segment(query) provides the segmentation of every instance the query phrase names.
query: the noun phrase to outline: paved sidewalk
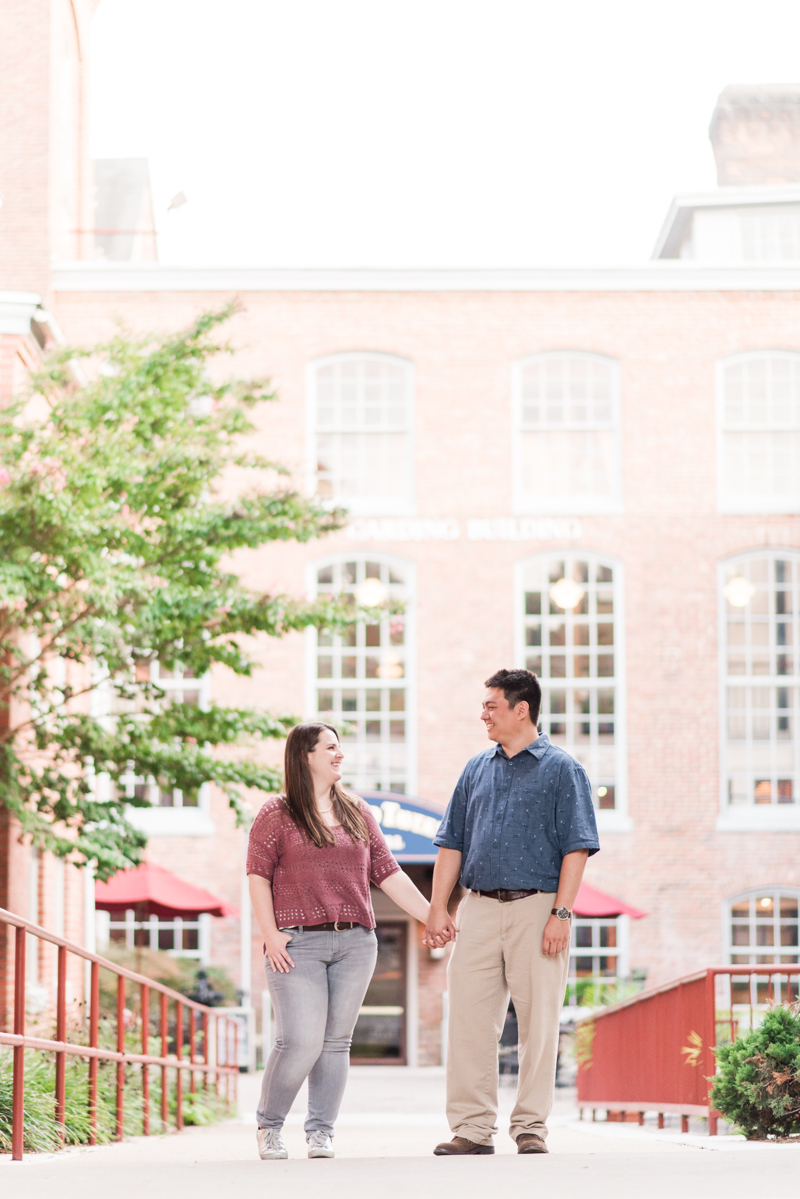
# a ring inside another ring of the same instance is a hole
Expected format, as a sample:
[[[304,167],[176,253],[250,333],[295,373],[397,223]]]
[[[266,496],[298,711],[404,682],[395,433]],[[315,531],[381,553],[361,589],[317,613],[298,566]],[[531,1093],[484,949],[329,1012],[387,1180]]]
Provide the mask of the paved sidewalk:
[[[4,1199],[80,1199],[101,1195],[113,1199],[262,1199],[266,1187],[297,1199],[362,1199],[442,1199],[443,1188],[459,1199],[532,1199],[538,1195],[569,1199],[752,1199],[766,1193],[800,1198],[800,1145],[755,1145],[733,1136],[714,1138],[634,1126],[579,1122],[571,1095],[560,1093],[550,1125],[549,1156],[518,1157],[506,1131],[514,1088],[501,1087],[501,1117],[495,1157],[455,1159],[432,1157],[434,1143],[449,1136],[443,1113],[443,1071],[361,1067],[353,1070],[337,1128],[335,1160],[307,1160],[303,1131],[303,1093],[294,1107],[284,1132],[291,1158],[282,1162],[262,1162],[257,1158],[253,1117],[260,1079],[240,1078],[240,1117],[224,1124],[163,1137],[135,1138],[122,1144],[46,1157],[29,1156],[22,1165],[0,1160],[0,1193]]]

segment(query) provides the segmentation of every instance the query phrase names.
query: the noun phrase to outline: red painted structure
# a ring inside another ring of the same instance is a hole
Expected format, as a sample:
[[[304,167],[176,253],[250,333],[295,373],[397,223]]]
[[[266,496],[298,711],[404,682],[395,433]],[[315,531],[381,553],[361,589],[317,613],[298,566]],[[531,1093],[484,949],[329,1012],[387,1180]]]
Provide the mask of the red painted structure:
[[[202,1074],[204,1090],[212,1074],[215,1088],[224,1080],[226,1102],[235,1104],[238,1052],[238,1025],[223,1009],[208,1008],[150,979],[123,968],[57,936],[0,907],[0,924],[15,928],[14,993],[14,1032],[0,1031],[0,1045],[13,1046],[12,1161],[23,1160],[24,1127],[25,1051],[34,1050],[56,1053],[54,1120],[63,1132],[65,1105],[65,1067],[67,1054],[88,1058],[90,1127],[96,1128],[98,1061],[102,1059],[117,1062],[116,1131],[120,1140],[123,1132],[125,1065],[137,1064],[142,1067],[143,1117],[142,1135],[150,1134],[149,1066],[161,1067],[162,1092],[161,1124],[165,1132],[168,1124],[168,1069],[175,1069],[177,1086],[176,1128],[183,1127],[182,1102],[183,1084],[187,1070],[190,1093],[196,1090],[197,1074]],[[57,966],[55,1040],[25,1035],[26,996],[26,944],[28,935],[57,947]],[[67,1041],[66,1000],[67,955],[71,953],[89,962],[88,1045]],[[116,975],[116,1051],[98,1047],[100,1011],[99,996],[99,971],[101,967]],[[125,1021],[129,982],[138,987],[142,1053],[126,1052]],[[152,1029],[151,991],[160,995],[156,1022],[161,1038],[161,1056],[149,1054],[149,1040]],[[175,1052],[169,1054],[170,1004],[174,1006]],[[203,1057],[197,1053],[197,1015],[201,1018]],[[188,1044],[188,1058],[183,1057],[183,1047]],[[89,1144],[96,1143],[92,1133]]]
[[[739,1026],[753,1027],[759,1009],[768,1004],[797,1001],[800,988],[800,965],[779,965],[711,967],[588,1016],[578,1026],[578,1107],[593,1111],[638,1113],[640,1125],[646,1111],[657,1111],[661,1128],[665,1111],[682,1115],[682,1129],[687,1132],[689,1115],[708,1117],[710,1135],[716,1135],[719,1113],[709,1106],[709,1079],[716,1071],[715,1046],[735,1038]]]

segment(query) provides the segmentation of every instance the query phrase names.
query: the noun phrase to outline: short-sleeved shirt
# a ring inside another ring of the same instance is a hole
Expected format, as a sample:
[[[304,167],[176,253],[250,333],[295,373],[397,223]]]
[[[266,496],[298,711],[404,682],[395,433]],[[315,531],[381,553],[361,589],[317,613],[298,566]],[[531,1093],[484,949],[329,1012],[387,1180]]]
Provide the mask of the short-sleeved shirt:
[[[318,848],[294,822],[282,797],[267,800],[256,817],[250,832],[246,865],[247,875],[256,874],[271,881],[277,927],[320,924],[335,921],[354,922],[371,929],[376,926],[370,895],[370,883],[378,886],[399,869],[368,806],[360,802],[369,833],[369,843],[353,840],[343,827],[332,828],[335,844]]]
[[[520,889],[557,890],[562,860],[566,854],[584,848],[594,855],[600,848],[589,780],[583,767],[565,751],[551,743],[545,733],[511,759],[498,744],[473,757],[463,770],[434,841],[437,846],[460,850],[463,854],[460,882],[471,890]]]

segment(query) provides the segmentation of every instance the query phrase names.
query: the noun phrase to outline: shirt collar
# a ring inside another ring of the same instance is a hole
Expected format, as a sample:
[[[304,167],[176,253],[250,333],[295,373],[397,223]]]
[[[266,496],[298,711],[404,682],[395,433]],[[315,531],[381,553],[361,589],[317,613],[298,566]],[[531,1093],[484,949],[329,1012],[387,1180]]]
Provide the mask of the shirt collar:
[[[551,744],[547,733],[540,733],[538,738],[529,744],[522,752],[528,752],[539,761],[542,758]],[[508,758],[508,756],[500,745],[496,743],[490,753],[490,757],[501,755]]]

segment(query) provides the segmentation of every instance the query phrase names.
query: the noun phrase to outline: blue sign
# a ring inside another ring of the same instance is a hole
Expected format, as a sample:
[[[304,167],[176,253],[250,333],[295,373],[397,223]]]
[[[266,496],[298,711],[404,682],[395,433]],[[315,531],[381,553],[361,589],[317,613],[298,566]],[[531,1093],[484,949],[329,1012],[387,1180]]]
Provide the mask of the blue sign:
[[[438,851],[433,841],[442,819],[442,814],[402,794],[387,792],[366,792],[361,793],[381,829],[389,847],[397,861],[403,863],[433,863],[436,859]]]

